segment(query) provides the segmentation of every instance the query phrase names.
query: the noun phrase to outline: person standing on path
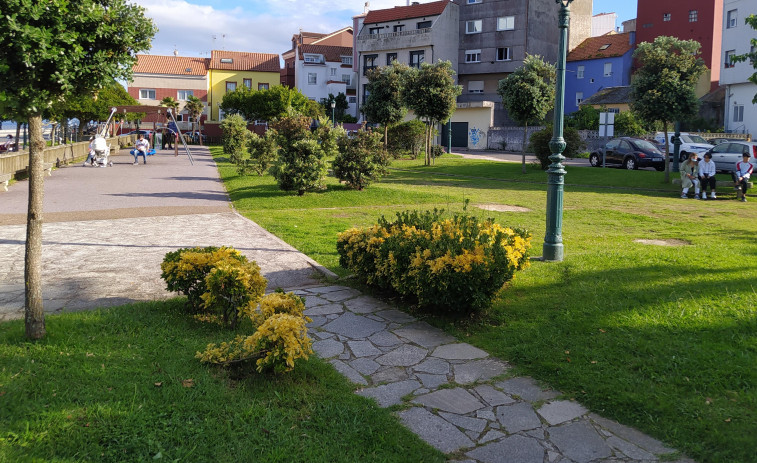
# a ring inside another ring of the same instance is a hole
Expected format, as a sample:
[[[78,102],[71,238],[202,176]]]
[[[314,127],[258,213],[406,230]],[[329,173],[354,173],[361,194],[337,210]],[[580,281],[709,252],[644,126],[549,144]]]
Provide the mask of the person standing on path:
[[[750,177],[753,171],[753,166],[750,162],[750,157],[749,153],[744,153],[741,161],[736,163],[736,170],[732,174],[732,175],[737,193],[737,199],[739,199],[743,202],[746,202],[746,194]]]
[[[143,134],[139,134],[138,139],[135,144],[135,148],[133,152],[134,154],[134,165],[138,165],[138,156],[142,156],[144,160],[144,164],[146,164],[146,158],[147,152],[150,147],[149,141],[145,139]]]
[[[715,173],[716,175],[715,163],[711,161],[713,155],[709,152],[704,154],[704,159],[699,162],[699,176],[701,184],[702,195],[702,199],[707,199],[707,187],[710,186],[712,199],[716,199],[716,184]]]

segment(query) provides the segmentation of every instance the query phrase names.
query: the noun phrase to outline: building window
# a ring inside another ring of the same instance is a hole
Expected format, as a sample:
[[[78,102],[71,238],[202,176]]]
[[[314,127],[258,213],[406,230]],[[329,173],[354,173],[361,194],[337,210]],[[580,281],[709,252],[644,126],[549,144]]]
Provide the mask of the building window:
[[[348,98],[348,102],[352,104],[356,103],[356,98],[355,96],[351,96],[349,97]]]
[[[369,30],[370,35],[376,35],[380,34],[383,28],[384,27],[370,27]]]
[[[735,54],[735,50],[727,50],[725,53],[725,61],[724,66],[725,68],[729,68],[734,67],[735,63],[733,62],[733,58]]]
[[[193,90],[178,90],[177,93],[177,100],[182,101],[186,101],[191,96],[193,96]]]
[[[511,51],[510,47],[499,47],[501,48],[497,48],[497,61],[509,61],[512,59],[511,55]]]
[[[583,92],[576,92],[575,98],[576,100],[576,106],[579,106],[580,104],[583,100]]]
[[[318,54],[305,54],[304,57],[304,62],[306,63],[315,64],[319,64],[324,63],[324,60],[322,55]]]
[[[468,84],[468,92],[471,93],[484,93],[484,81],[469,81]]]
[[[514,16],[507,16],[505,17],[499,17],[497,20],[497,31],[508,30],[514,30]]]
[[[317,84],[317,74],[315,73],[308,73],[308,83],[309,85],[313,85]]]
[[[743,122],[743,119],[744,105],[734,105],[733,114],[733,122]]]
[[[376,60],[378,56],[377,54],[374,54],[370,55],[364,55],[363,75],[367,75],[368,71],[372,69],[376,68]]]
[[[698,20],[698,11],[696,10],[690,10],[689,13],[689,22],[697,22]]]
[[[220,62],[226,64],[231,64],[233,63],[233,59],[231,58],[222,58],[221,57]]]
[[[584,78],[585,66],[581,65],[580,64],[577,68],[577,74],[576,72],[577,78],[578,79],[582,79]]]
[[[351,56],[342,56],[341,59],[341,63],[344,65],[350,65],[350,67],[353,63],[353,57]]]
[[[424,59],[425,52],[422,50],[418,51],[411,51],[410,54],[409,64],[411,67],[420,68],[421,63],[423,63]]]
[[[726,24],[727,28],[735,28],[737,25],[737,10],[729,10],[727,13],[727,20]]]
[[[351,75],[349,74],[342,74],[341,77],[341,81],[345,83],[348,86],[352,85],[351,84]]]
[[[610,77],[612,74],[612,63],[604,63],[604,76],[606,77]]]
[[[386,59],[386,63],[387,65],[391,65],[393,61],[396,61],[397,59],[397,53],[387,53]]]
[[[153,89],[140,89],[140,99],[149,99],[153,100],[156,99],[156,91]]]
[[[243,84],[246,88],[251,89],[252,87],[252,80],[250,79],[243,79]]]
[[[466,0],[466,3],[469,4],[477,4],[482,2],[482,0]]]
[[[671,19],[671,13],[664,13],[663,16],[663,21],[665,22],[669,22]]]
[[[235,82],[228,82],[228,81],[225,83],[226,87],[226,92],[231,92],[236,91],[237,85],[237,83]]]
[[[334,68],[330,68],[330,76],[334,77],[335,75],[336,77],[336,70],[338,69]]]
[[[469,20],[471,21],[466,21],[466,34],[470,34],[481,33],[482,31],[482,20]]]
[[[432,21],[421,21],[416,24],[416,29],[432,28]]]
[[[269,90],[269,84],[267,83],[259,83],[258,86],[258,90]]]
[[[393,32],[402,32],[404,29],[404,25],[394,25],[393,28]]]
[[[599,47],[599,51],[608,49],[611,45],[612,44],[603,44],[603,45]]]
[[[477,63],[481,61],[481,52],[480,48],[475,50],[466,50],[465,53],[465,62],[468,63]]]

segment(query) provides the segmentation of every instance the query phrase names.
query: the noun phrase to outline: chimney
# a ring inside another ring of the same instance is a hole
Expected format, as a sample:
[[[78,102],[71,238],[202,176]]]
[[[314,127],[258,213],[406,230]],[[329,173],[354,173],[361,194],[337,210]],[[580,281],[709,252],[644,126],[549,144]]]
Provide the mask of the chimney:
[[[174,57],[178,57],[179,53],[177,49],[175,48],[173,52]]]

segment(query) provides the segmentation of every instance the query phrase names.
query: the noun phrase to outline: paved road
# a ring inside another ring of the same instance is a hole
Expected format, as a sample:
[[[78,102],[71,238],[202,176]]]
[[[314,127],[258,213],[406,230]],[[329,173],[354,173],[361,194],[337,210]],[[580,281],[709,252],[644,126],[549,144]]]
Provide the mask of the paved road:
[[[43,293],[46,312],[64,312],[174,296],[163,289],[159,266],[165,252],[187,246],[232,245],[259,263],[272,288],[292,289],[306,297],[307,314],[314,320],[309,325],[316,352],[355,385],[358,394],[375,399],[381,407],[402,406],[398,419],[429,444],[449,454],[450,461],[540,463],[611,462],[653,462],[677,457],[674,450],[634,429],[600,417],[572,400],[560,400],[561,393],[522,376],[496,380],[510,370],[510,365],[384,303],[348,287],[325,285],[312,276],[318,264],[250,221],[233,212],[207,149],[193,148],[196,163],[192,167],[185,156],[176,157],[167,152],[148,158],[148,165],[135,165],[125,153],[114,157],[114,168],[86,168],[79,165],[60,169],[46,179],[45,222],[43,233]],[[23,261],[25,232],[26,182],[18,182],[6,193],[0,193],[0,320],[21,317],[23,310]],[[676,462],[691,462],[681,457]]]
[[[43,294],[45,311],[55,313],[172,297],[160,277],[160,262],[166,252],[182,247],[220,245],[233,246],[258,263],[269,282],[269,288],[300,288],[320,283],[313,269],[325,270],[315,262],[252,222],[233,211],[208,148],[191,147],[195,163],[191,165],[186,155],[175,157],[172,152],[164,151],[149,157],[147,164],[132,165],[133,159],[125,150],[113,157],[114,166],[107,168],[84,167],[80,164],[55,170],[51,177],[45,177],[43,244]],[[28,183],[24,181],[11,185],[8,192],[0,192],[0,320],[22,317],[24,301],[24,249]]]

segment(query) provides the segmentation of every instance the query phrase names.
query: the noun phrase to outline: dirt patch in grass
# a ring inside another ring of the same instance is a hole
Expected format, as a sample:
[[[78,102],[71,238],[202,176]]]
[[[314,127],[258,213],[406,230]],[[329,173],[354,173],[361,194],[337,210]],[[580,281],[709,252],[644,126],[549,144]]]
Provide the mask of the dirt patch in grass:
[[[493,204],[478,204],[474,206],[484,210],[500,212],[530,212],[531,210],[527,208],[523,207],[507,205]]]
[[[633,241],[635,242],[647,245],[666,246],[687,246],[692,244],[686,240],[674,239],[655,240],[645,239],[638,239]]]

